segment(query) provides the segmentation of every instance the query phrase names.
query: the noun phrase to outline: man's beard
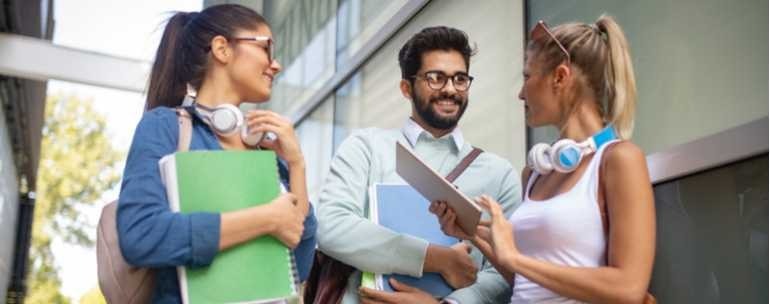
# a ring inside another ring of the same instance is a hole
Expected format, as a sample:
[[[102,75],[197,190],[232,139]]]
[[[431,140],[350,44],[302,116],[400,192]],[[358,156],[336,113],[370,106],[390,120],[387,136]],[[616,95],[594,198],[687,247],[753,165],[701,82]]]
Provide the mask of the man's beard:
[[[425,102],[419,95],[413,92],[413,101],[417,114],[431,127],[442,130],[447,130],[455,127],[464,113],[468,103],[467,99],[463,102],[462,96],[456,94],[454,95],[442,94],[432,98],[430,98],[429,102]],[[441,100],[446,100],[446,99],[454,101],[459,107],[459,109],[455,116],[441,116],[431,105]]]

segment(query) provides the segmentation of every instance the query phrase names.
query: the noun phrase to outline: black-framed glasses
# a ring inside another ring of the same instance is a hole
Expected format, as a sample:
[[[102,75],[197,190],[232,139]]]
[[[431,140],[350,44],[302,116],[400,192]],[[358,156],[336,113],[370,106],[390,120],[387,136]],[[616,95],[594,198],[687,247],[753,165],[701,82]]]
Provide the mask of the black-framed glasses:
[[[263,47],[267,53],[269,61],[272,63],[275,58],[273,57],[274,53],[274,44],[272,38],[267,36],[253,36],[249,37],[231,37],[227,39],[238,42],[243,41],[248,41],[265,42]]]
[[[569,53],[565,47],[548,28],[546,24],[543,20],[539,20],[530,32],[530,39],[533,41],[538,41],[542,39],[546,35],[550,37],[557,45],[562,51],[566,58],[567,63],[568,67],[571,63],[571,57]]]
[[[474,77],[464,73],[457,73],[451,76],[439,71],[430,71],[420,75],[411,76],[411,78],[417,79],[421,79],[425,80],[430,88],[437,91],[443,89],[447,83],[450,78],[454,87],[458,91],[467,91],[469,88]]]

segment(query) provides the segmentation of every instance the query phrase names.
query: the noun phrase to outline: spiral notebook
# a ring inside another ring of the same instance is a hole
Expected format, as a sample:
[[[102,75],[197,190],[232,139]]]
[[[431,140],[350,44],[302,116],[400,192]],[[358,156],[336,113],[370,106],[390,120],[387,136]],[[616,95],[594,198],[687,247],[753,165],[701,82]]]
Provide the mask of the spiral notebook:
[[[282,190],[279,181],[276,157],[273,151],[191,151],[170,154],[160,160],[161,177],[165,185],[172,211],[185,213],[206,212],[228,212],[271,202]],[[299,280],[293,253],[278,240],[271,236],[263,236],[218,253],[210,266],[200,268],[178,267],[180,289],[184,303],[299,303]]]

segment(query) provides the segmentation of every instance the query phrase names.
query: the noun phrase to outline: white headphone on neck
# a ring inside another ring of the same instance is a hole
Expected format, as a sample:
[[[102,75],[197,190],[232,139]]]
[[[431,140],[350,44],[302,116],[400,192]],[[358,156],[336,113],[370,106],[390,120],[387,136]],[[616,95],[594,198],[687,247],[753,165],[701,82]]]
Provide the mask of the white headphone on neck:
[[[559,140],[552,145],[544,143],[539,143],[532,147],[527,157],[528,166],[540,174],[545,175],[549,174],[555,169],[557,172],[566,173],[574,171],[580,163],[583,157],[594,152],[606,143],[617,138],[615,131],[611,124],[603,129],[586,140],[580,143],[568,138]]]
[[[208,125],[218,134],[224,136],[228,136],[240,131],[240,137],[244,144],[251,147],[256,147],[259,142],[263,139],[265,133],[261,132],[250,134],[242,112],[238,107],[227,103],[219,105],[213,108],[205,106],[199,103],[195,102],[193,104],[197,112],[204,122]]]

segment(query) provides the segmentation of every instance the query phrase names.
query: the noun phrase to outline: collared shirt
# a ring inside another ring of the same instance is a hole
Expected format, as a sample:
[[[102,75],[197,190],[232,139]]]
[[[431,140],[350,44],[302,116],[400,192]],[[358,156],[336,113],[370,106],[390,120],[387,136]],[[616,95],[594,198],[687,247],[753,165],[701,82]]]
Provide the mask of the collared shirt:
[[[156,280],[152,303],[181,303],[176,266],[202,267],[210,264],[218,252],[220,228],[220,213],[200,213],[184,214],[171,211],[167,200],[165,188],[162,184],[158,164],[159,158],[176,151],[179,128],[176,112],[171,108],[159,107],[144,114],[136,129],[124,171],[117,213],[117,225],[121,250],[127,262],[140,267],[151,267],[156,269]],[[316,242],[315,234],[317,222],[311,207],[310,211],[304,222],[304,229],[300,244],[294,250],[299,274],[302,280],[306,278],[313,261]],[[218,150],[222,149],[214,133],[197,116],[193,121],[190,150]],[[282,183],[288,187],[288,172],[283,164],[279,160],[279,173]]]
[[[411,118],[408,118],[404,126],[402,127],[402,131],[406,137],[411,146],[414,148],[420,136],[427,136],[435,138],[421,126]],[[460,131],[459,127],[456,127],[452,130],[453,131],[442,137],[448,137],[452,139],[454,143],[457,151],[461,151],[464,144],[464,138],[461,131]]]
[[[408,120],[402,129],[382,129],[372,128],[356,131],[339,146],[331,164],[331,170],[322,186],[316,211],[319,219],[318,236],[319,249],[338,260],[364,271],[389,274],[394,273],[421,277],[428,244],[425,240],[397,233],[373,223],[367,219],[370,187],[376,183],[406,183],[395,171],[396,142],[412,145],[414,153],[441,175],[447,175],[472,149],[471,145],[463,139],[458,129],[440,138],[435,138]],[[485,194],[490,195],[502,204],[506,216],[510,215],[520,202],[521,192],[519,173],[505,160],[489,152],[480,155],[454,182],[469,198]],[[476,283],[468,287],[456,290],[446,298],[461,303],[498,303],[510,300],[510,286],[483,257],[475,248],[471,255],[479,270]],[[349,278],[343,304],[358,303],[358,288],[360,284],[360,272],[356,272]]]

